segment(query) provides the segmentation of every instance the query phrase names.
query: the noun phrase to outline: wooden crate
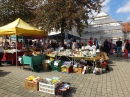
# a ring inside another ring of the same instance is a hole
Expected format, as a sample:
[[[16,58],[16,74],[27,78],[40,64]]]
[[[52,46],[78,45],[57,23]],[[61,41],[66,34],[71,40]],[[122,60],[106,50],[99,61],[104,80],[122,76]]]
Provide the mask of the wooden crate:
[[[25,80],[24,83],[24,87],[29,89],[38,91],[39,90],[39,86],[38,82],[36,82]]]
[[[73,67],[73,71],[78,74],[82,74],[83,70],[83,68],[79,68],[75,67],[74,69]]]

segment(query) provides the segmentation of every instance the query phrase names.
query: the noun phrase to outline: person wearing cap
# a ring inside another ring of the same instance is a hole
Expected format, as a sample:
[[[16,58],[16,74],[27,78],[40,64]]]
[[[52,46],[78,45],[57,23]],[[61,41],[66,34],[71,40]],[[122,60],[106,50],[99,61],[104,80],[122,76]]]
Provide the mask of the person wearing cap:
[[[0,42],[0,66],[2,66],[1,61],[3,57],[4,53],[4,48],[3,50],[2,42]]]

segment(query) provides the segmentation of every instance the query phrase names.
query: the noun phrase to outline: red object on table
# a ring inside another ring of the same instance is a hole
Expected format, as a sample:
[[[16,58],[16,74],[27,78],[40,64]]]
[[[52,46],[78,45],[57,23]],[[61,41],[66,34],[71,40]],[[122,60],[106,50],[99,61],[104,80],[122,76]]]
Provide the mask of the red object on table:
[[[11,64],[16,64],[16,52],[14,53],[9,53],[5,52],[1,61],[11,61],[13,63]],[[24,52],[17,52],[17,59],[18,57],[19,56],[23,56]]]
[[[103,61],[102,66],[106,66],[107,64],[108,63],[104,62]]]

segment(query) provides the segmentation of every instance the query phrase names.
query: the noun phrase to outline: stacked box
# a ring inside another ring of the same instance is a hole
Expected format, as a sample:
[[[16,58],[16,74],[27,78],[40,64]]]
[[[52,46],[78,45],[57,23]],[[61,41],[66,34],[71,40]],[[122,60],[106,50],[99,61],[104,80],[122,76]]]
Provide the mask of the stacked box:
[[[37,90],[38,91],[39,90],[39,86],[38,82],[30,81],[26,79],[24,82],[25,89],[26,88],[33,90]]]

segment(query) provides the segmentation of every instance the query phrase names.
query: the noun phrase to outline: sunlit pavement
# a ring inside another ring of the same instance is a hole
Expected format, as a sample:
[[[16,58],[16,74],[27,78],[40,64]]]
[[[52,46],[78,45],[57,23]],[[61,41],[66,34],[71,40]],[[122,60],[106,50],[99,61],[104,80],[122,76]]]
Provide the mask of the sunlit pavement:
[[[130,59],[126,59],[121,57],[116,57],[116,55],[110,55],[109,58],[110,58],[109,62],[110,68],[110,72],[105,73],[100,75],[95,75],[91,73],[87,74],[79,74],[73,73],[67,74],[63,74],[60,72],[52,71],[46,72],[42,71],[39,73],[34,72],[27,70],[20,69],[20,68],[15,66],[5,65],[2,67],[0,67],[0,97],[55,97],[55,95],[49,94],[43,92],[26,89],[24,86],[24,79],[31,75],[33,75],[45,78],[51,78],[54,76],[55,76],[59,77],[61,81],[71,83],[71,89],[69,93],[67,93],[65,97],[130,97]]]

